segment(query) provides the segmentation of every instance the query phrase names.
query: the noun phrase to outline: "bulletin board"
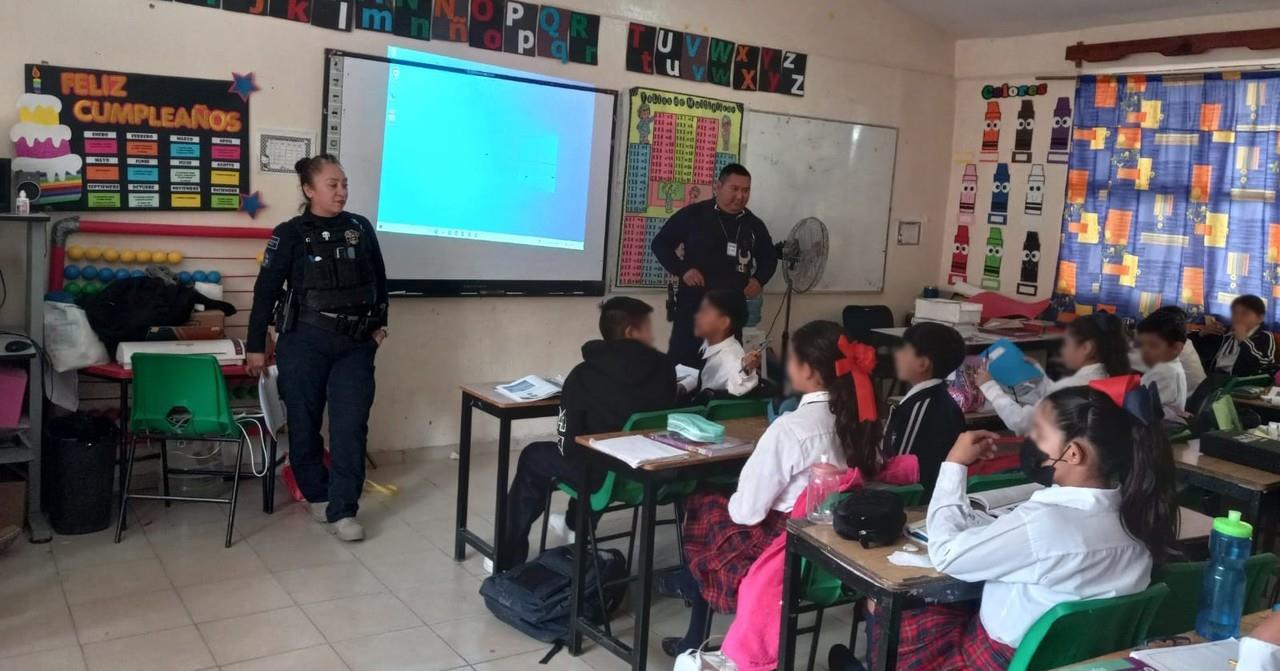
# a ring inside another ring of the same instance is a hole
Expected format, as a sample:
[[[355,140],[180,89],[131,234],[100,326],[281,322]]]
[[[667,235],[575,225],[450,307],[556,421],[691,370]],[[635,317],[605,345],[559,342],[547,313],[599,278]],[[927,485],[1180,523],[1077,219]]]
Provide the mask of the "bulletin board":
[[[739,162],[744,104],[638,87],[631,89],[624,187],[624,201],[615,287],[660,287],[666,286],[668,275],[649,248],[652,240],[670,216],[686,205],[712,197],[713,184],[724,165]]]
[[[33,204],[64,210],[92,211],[115,210],[239,210],[241,193],[249,193],[249,100],[232,90],[233,80],[211,80],[26,64],[24,68],[26,94],[19,101],[19,123],[10,132],[15,144],[14,170],[40,173],[42,196]]]

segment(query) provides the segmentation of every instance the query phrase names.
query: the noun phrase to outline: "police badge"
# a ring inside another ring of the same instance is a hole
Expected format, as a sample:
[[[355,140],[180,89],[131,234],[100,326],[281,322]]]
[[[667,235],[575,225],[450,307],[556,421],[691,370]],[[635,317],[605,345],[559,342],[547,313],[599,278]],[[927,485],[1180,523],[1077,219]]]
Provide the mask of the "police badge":
[[[352,229],[348,229],[344,231],[345,239],[348,245],[354,246],[359,243],[359,231]]]

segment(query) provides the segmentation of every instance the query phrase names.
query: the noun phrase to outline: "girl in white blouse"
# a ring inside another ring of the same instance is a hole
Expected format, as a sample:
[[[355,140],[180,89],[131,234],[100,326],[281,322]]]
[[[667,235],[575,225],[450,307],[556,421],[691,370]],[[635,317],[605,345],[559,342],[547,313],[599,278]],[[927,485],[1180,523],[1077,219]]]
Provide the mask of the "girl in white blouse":
[[[1131,373],[1129,361],[1129,342],[1123,323],[1112,313],[1096,312],[1087,316],[1078,317],[1068,324],[1061,349],[1061,362],[1074,373],[1057,381],[1051,381],[1043,375],[1030,383],[1020,385],[1013,395],[992,378],[986,370],[978,371],[976,378],[982,392],[1006,426],[1021,437],[1030,431],[1035,406],[1038,401],[1056,390],[1088,384],[1092,380]]]
[[[964,581],[985,583],[978,613],[966,605],[933,606],[904,614],[898,668],[987,671],[1005,668],[1032,623],[1058,603],[1135,594],[1147,588],[1153,563],[1162,562],[1176,539],[1175,466],[1160,423],[1162,414],[1135,374],[1053,392],[1036,406],[1029,438],[1022,448],[1023,470],[1031,479],[1047,486],[1025,503],[993,521],[977,516],[966,499],[967,466],[993,453],[995,434],[979,431],[962,434],[943,465],[927,516],[930,558],[938,570]]]

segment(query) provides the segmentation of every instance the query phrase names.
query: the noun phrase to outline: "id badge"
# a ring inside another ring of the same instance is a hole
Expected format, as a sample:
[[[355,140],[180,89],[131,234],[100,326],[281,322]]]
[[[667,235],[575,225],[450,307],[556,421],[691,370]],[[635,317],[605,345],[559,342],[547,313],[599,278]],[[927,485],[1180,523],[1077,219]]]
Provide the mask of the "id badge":
[[[726,248],[726,255],[732,257],[736,257],[738,250],[738,246],[736,242],[728,242]]]

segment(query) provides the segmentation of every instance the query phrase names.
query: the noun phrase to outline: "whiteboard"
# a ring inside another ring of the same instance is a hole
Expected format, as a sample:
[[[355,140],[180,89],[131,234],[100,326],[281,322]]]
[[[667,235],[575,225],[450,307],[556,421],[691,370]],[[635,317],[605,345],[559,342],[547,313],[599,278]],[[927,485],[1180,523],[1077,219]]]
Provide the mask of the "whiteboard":
[[[813,291],[842,292],[879,292],[883,290],[897,137],[896,128],[808,118],[748,110],[744,125],[744,163],[753,176],[749,208],[765,222],[775,242],[784,240],[794,225],[810,215],[824,221],[829,231],[830,251],[823,275]],[[786,288],[781,267],[767,287],[778,292]]]

